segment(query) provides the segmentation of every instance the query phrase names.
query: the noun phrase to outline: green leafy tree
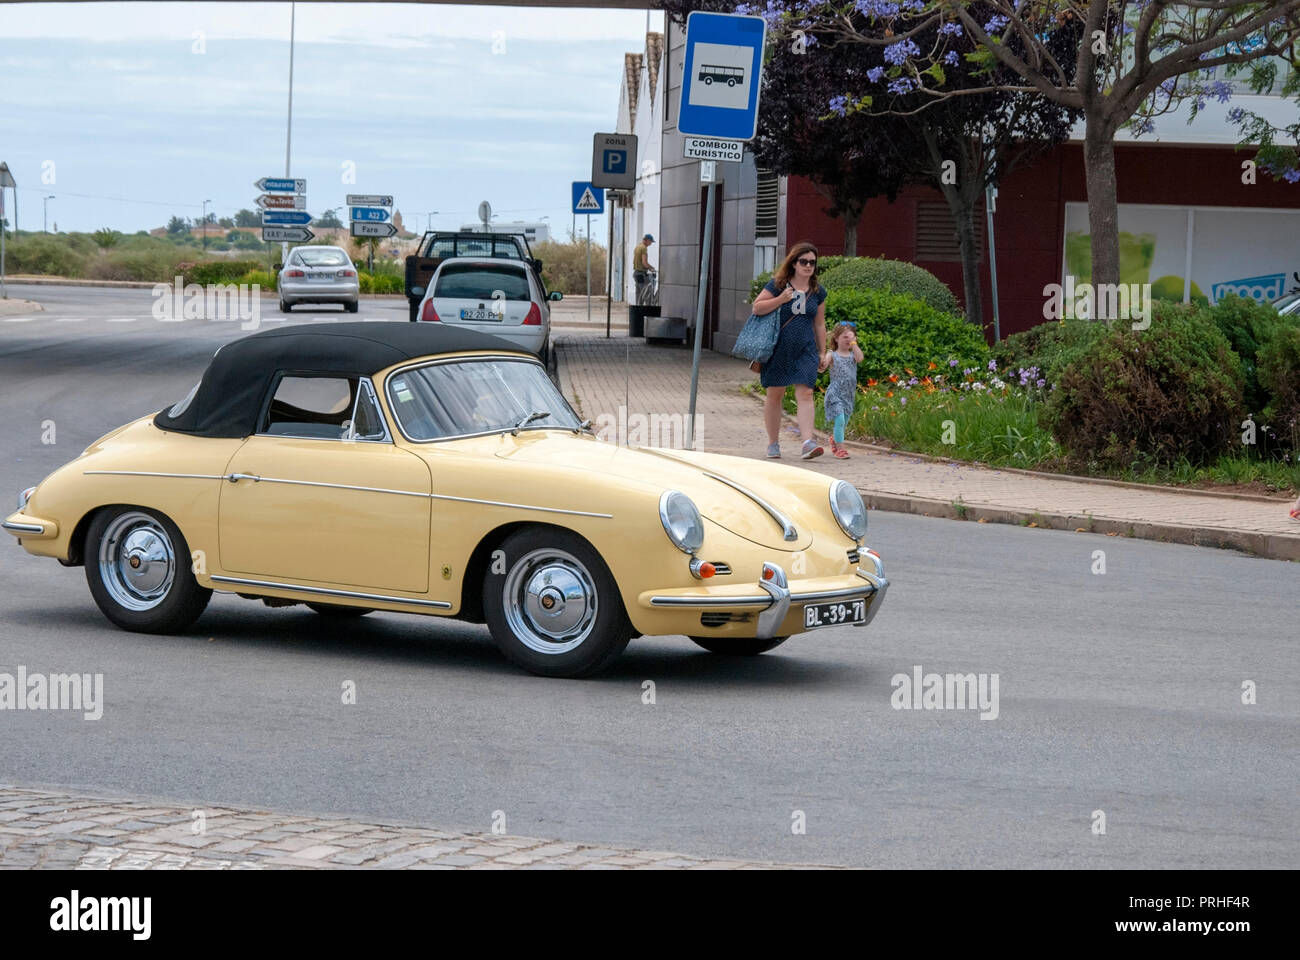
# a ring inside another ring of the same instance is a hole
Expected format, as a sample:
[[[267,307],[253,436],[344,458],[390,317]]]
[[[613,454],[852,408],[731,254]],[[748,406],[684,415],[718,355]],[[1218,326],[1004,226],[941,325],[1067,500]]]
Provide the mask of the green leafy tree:
[[[246,209],[241,209],[236,214],[234,218],[234,226],[251,228],[260,226],[261,220],[259,213]]]
[[[172,216],[168,222],[166,229],[168,234],[172,236],[182,236],[191,232],[191,224],[189,220],[178,216]]]

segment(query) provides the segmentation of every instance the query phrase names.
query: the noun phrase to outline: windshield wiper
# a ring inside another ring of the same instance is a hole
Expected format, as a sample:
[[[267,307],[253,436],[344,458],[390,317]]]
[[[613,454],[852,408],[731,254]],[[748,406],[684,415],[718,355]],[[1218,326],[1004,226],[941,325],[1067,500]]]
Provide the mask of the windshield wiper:
[[[520,429],[537,420],[551,416],[549,412],[533,412],[520,420],[515,426],[512,431],[512,435],[518,435]]]

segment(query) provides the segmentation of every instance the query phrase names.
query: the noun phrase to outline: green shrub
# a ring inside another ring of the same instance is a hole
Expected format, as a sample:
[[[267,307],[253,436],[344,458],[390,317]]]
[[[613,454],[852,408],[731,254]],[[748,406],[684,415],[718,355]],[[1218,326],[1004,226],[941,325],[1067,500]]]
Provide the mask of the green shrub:
[[[1007,337],[993,346],[991,352],[1000,369],[1008,370],[1038,368],[1042,377],[1050,383],[1056,383],[1064,368],[1076,353],[1080,352],[1107,329],[1105,324],[1082,319],[1046,322]]]
[[[9,274],[21,274],[48,275],[77,278],[84,276],[88,256],[74,250],[63,236],[24,233],[15,236],[11,234],[6,244],[6,269]]]
[[[1074,458],[1110,466],[1127,466],[1138,463],[1168,464],[1184,456],[1199,463],[1229,450],[1243,415],[1243,378],[1240,360],[1207,312],[1194,306],[1156,302],[1150,328],[1136,331],[1127,323],[1099,324],[1100,334],[1067,362],[1048,401],[1047,417],[1054,434]]]
[[[276,291],[277,289],[278,274],[269,271],[259,270],[251,270],[237,281],[242,284],[251,285],[257,284],[262,290]]]
[[[1258,414],[1269,404],[1269,397],[1257,373],[1258,357],[1277,333],[1295,322],[1280,316],[1271,305],[1229,294],[1209,310],[1214,321],[1242,362],[1245,383],[1244,396],[1247,411]]]
[[[1259,384],[1267,393],[1268,403],[1263,416],[1272,423],[1276,435],[1288,438],[1293,448],[1300,449],[1296,442],[1300,429],[1300,326],[1288,325],[1278,329],[1258,354],[1257,368]]]
[[[880,290],[839,289],[831,292],[826,302],[826,318],[830,328],[840,322],[856,322],[857,338],[865,359],[858,367],[859,382],[881,378],[910,369],[922,376],[933,361],[946,376],[953,369],[984,368],[988,360],[988,348],[979,329],[961,318],[939,310],[911,296]],[[958,362],[954,368],[947,364],[951,360]]]
[[[365,294],[387,294],[404,292],[404,278],[393,274],[375,272],[374,274],[359,269],[358,274],[360,293]],[[375,267],[379,266],[378,260]]]
[[[90,279],[171,283],[177,275],[182,274],[181,264],[186,256],[185,251],[168,243],[139,244],[122,243],[100,256],[91,263],[86,274]]]
[[[106,227],[93,232],[92,237],[97,246],[104,249],[111,248],[119,243],[123,235],[119,232]]]
[[[956,298],[946,284],[924,269],[909,263],[898,261],[867,258],[855,258],[821,274],[821,280],[828,290],[850,289],[867,290],[887,290],[900,294],[907,294],[945,313],[961,314]]]
[[[258,261],[250,260],[218,260],[197,263],[185,273],[186,283],[196,283],[201,285],[214,284],[236,283],[250,271],[258,269],[263,265]]]

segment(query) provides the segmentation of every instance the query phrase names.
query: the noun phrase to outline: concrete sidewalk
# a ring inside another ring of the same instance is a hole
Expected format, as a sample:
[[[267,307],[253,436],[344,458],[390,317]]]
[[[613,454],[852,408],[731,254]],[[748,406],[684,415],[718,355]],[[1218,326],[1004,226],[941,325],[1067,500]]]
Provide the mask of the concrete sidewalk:
[[[1270,558],[1300,561],[1300,524],[1287,516],[1290,500],[1198,492],[990,468],[850,444],[851,459],[840,461],[827,455],[807,463],[798,459],[799,441],[789,418],[782,428],[783,460],[853,482],[872,508],[986,522],[1000,522],[1236,549]],[[641,339],[562,337],[556,339],[561,389],[582,414],[596,422],[602,414],[632,425],[642,416],[684,414],[689,402],[691,351],[681,346],[649,346]],[[750,458],[764,457],[766,445],[759,400],[741,393],[741,386],[754,380],[745,362],[705,350],[702,359],[697,407],[697,436],[700,449]],[[626,433],[634,444],[639,438],[631,428]]]

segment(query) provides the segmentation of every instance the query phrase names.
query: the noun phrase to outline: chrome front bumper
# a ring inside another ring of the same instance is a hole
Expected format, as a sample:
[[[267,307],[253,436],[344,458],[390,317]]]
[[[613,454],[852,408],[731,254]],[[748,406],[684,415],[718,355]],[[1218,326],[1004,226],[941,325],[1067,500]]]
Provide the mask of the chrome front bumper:
[[[756,637],[763,640],[774,637],[793,605],[855,599],[872,599],[864,620],[854,626],[865,626],[873,620],[884,600],[889,584],[881,559],[863,550],[861,563],[870,563],[873,569],[869,571],[859,567],[854,573],[866,583],[852,587],[821,591],[793,592],[783,568],[774,563],[763,563],[763,577],[757,583],[764,593],[710,597],[688,596],[652,596],[649,602],[651,607],[671,607],[708,610],[730,608],[761,607],[757,620]]]

